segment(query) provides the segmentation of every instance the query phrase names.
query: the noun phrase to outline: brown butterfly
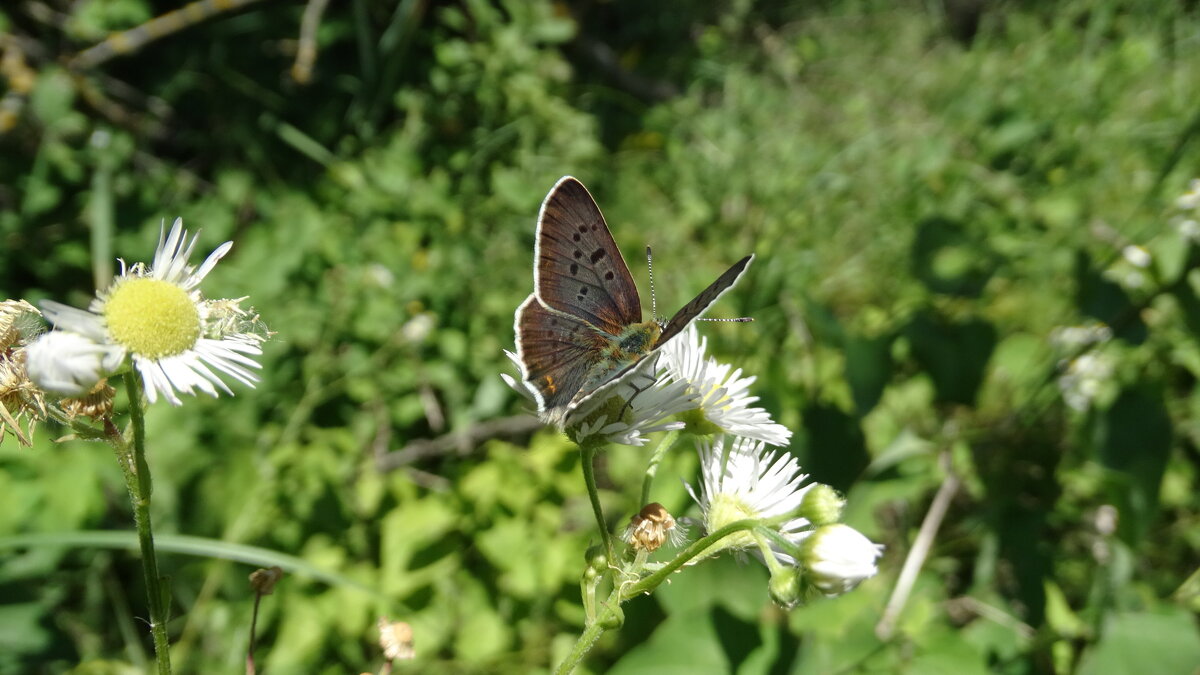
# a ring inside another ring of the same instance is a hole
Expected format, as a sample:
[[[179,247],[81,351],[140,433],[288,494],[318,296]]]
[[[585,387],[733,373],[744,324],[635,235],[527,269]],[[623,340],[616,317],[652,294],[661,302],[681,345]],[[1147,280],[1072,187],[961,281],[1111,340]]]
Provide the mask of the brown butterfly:
[[[541,420],[563,427],[569,414],[606,385],[615,382],[685,328],[739,281],[754,256],[741,259],[666,322],[643,321],[637,287],[596,203],[582,183],[566,175],[551,188],[539,211],[534,256],[534,292],[518,307],[515,317],[516,347],[524,381],[529,384],[537,400]]]
[[[685,328],[741,279],[754,255],[745,256],[664,323],[642,320],[642,308],[634,281],[594,199],[580,181],[566,175],[554,185],[542,203],[534,248],[533,293],[517,308],[515,324],[518,360],[521,364],[523,382],[528,382],[538,403],[539,416],[545,422],[562,426],[571,412],[606,385],[615,381]]]

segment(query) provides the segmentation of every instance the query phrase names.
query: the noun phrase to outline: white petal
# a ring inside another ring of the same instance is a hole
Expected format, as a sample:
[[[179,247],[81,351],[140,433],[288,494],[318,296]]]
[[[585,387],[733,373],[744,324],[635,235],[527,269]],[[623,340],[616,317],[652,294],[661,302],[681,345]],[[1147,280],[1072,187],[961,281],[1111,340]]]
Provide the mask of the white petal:
[[[39,305],[46,319],[60,329],[82,335],[98,342],[107,342],[107,334],[101,317],[91,312],[49,300],[42,300]]]
[[[188,289],[196,287],[203,279],[228,252],[232,247],[232,241],[227,241],[220,246],[211,253],[197,271],[193,272],[183,286]]]
[[[31,380],[40,388],[46,391],[67,396],[79,396],[85,394],[114,369],[107,367],[115,362],[118,367],[124,354],[120,348],[95,342],[84,336],[76,333],[55,330],[44,334],[26,348],[26,370]]]

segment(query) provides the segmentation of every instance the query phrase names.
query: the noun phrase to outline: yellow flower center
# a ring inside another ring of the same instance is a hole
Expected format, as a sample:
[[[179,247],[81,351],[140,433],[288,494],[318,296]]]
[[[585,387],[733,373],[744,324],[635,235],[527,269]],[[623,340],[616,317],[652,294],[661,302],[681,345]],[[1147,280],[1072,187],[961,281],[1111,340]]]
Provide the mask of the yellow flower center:
[[[706,416],[703,408],[695,408],[683,412],[678,415],[678,419],[686,424],[685,432],[695,435],[713,435],[725,431],[720,426],[714,423]]]
[[[738,521],[750,518],[758,518],[760,514],[740,499],[735,496],[727,494],[718,494],[713,497],[708,509],[706,521],[706,530],[711,533],[725,526]],[[741,531],[723,539],[718,546],[722,548],[743,548],[750,547],[755,544],[753,536],[749,531]]]
[[[193,347],[200,336],[201,326],[199,314],[195,304],[184,289],[172,283],[152,278],[131,278],[120,282],[113,290],[104,304],[103,312],[109,333],[113,340],[136,354],[153,359],[177,355]]]

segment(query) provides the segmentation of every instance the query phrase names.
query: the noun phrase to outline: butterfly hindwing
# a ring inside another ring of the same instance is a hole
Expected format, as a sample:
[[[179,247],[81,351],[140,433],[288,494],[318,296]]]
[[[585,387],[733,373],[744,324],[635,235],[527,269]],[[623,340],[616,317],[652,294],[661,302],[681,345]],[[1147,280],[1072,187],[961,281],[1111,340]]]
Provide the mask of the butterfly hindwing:
[[[726,292],[734,287],[754,258],[753,253],[734,264],[716,280],[682,308],[667,322],[655,345],[657,348],[686,328],[690,323],[702,314]]]
[[[538,221],[535,258],[535,294],[549,308],[574,316],[611,335],[619,335],[624,327],[641,321],[640,300],[632,277],[596,203],[583,185],[573,177],[565,176],[552,188],[542,205]]]
[[[553,417],[552,411],[561,410],[563,415],[586,381],[588,374],[600,360],[603,352],[603,337],[587,324],[569,315],[546,308],[532,293],[517,310],[515,324],[518,357],[524,369],[523,380],[533,386],[538,396],[539,411]]]

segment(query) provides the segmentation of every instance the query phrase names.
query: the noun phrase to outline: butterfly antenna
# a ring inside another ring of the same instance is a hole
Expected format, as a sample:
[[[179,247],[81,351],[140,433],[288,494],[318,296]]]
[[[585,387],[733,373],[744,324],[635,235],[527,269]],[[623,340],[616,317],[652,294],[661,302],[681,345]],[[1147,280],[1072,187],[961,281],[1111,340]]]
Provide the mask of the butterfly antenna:
[[[646,249],[647,263],[649,275],[650,287],[652,306],[652,320],[658,321],[658,316],[656,310],[656,300],[654,288],[652,264],[652,254],[651,247],[647,245]]]
[[[718,322],[751,322],[755,320],[751,317],[739,317],[737,318],[699,318],[695,321]]]

